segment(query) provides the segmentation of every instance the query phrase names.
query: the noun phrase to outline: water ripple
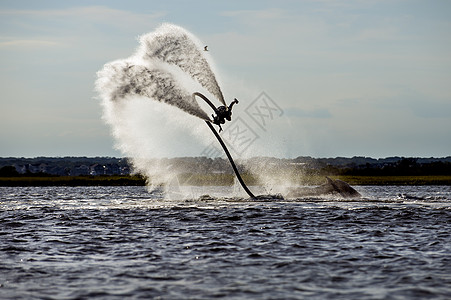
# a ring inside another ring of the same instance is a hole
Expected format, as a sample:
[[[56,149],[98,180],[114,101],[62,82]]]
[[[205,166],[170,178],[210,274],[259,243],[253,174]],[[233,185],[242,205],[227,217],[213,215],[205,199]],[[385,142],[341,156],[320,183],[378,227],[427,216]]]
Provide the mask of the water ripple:
[[[276,299],[330,298],[338,299],[447,299],[451,294],[451,216],[449,190],[445,189],[440,197],[429,200],[399,202],[397,194],[406,192],[397,187],[389,187],[366,190],[372,199],[380,199],[384,201],[337,202],[332,199],[264,202],[217,200],[200,201],[196,200],[170,202],[152,198],[145,189],[117,187],[119,188],[2,188],[0,216],[0,299],[82,299],[86,298],[103,299],[146,298],[179,299],[243,298]],[[425,188],[409,189],[409,195],[426,195]],[[433,187],[433,194],[437,195],[440,191]]]

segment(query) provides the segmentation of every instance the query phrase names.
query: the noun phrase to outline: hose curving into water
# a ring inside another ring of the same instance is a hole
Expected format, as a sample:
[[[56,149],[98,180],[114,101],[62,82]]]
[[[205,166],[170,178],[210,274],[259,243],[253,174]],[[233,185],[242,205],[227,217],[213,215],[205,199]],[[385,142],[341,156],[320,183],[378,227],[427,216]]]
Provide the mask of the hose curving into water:
[[[243,188],[249,196],[250,198],[255,199],[257,198],[254,195],[248,188],[244,182],[237,168],[231,155],[222,139],[216,130],[213,126],[210,121],[205,121],[207,125],[211,130],[221,145],[229,160],[230,164],[231,164],[237,178]],[[194,100],[195,96],[197,96],[203,99],[206,103],[210,105],[217,115],[218,111],[218,110],[208,98],[202,94],[198,92],[196,92],[192,94]]]

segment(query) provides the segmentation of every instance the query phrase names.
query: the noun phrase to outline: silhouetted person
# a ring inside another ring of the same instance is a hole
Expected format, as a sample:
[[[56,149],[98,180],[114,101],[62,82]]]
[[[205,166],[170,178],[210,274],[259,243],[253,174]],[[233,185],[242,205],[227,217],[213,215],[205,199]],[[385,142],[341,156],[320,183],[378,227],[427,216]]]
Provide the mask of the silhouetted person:
[[[221,124],[225,124],[225,120],[230,121],[231,121],[232,109],[233,105],[239,103],[237,99],[235,98],[228,107],[224,106],[221,106],[217,107],[217,114],[216,116],[212,115],[213,119],[213,123],[219,126],[220,130],[219,131],[220,133],[222,130]]]

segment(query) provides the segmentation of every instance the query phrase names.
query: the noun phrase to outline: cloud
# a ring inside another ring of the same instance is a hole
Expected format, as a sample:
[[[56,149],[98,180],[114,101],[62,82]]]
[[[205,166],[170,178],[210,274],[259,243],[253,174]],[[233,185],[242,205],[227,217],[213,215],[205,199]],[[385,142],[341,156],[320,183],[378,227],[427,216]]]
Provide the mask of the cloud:
[[[84,7],[74,7],[63,9],[33,10],[0,10],[0,17],[2,25],[0,33],[12,37],[8,42],[20,40],[34,40],[39,36],[38,40],[53,41],[56,39],[67,39],[74,36],[92,36],[99,33],[112,35],[127,34],[131,34],[135,35],[144,33],[147,28],[156,26],[158,22],[166,13],[159,11],[148,13],[134,12],[111,8],[103,6],[86,6]],[[143,32],[136,33],[137,28],[143,28]]]
[[[451,119],[451,99],[446,102],[438,102],[433,100],[431,101],[424,101],[426,100],[420,101],[416,100],[411,103],[410,107],[413,111],[414,115],[423,118],[444,118]]]
[[[267,21],[279,19],[286,17],[286,11],[281,9],[269,8],[270,9],[254,10],[243,10],[225,11],[220,14],[228,17],[234,17],[238,18],[243,21],[250,20],[255,20],[257,19],[261,21]]]
[[[29,48],[27,49],[33,48],[50,47],[61,46],[63,45],[59,42],[48,40],[28,39],[30,40],[22,39],[13,39],[6,41],[0,42],[0,48],[15,47],[23,48],[24,47]]]
[[[333,116],[332,115],[328,109],[323,108],[307,109],[303,109],[295,107],[291,107],[284,110],[284,112],[287,117],[306,118],[323,119],[330,118]]]
[[[87,6],[83,7],[75,7],[64,9],[42,10],[0,10],[0,16],[17,18],[22,16],[28,18],[76,18],[82,20],[89,20],[93,22],[104,23],[106,22],[117,27],[128,26],[133,26],[137,23],[144,23],[149,22],[150,19],[160,18],[166,14],[164,12],[144,13],[137,13],[123,10],[115,9],[104,6]]]
[[[417,89],[409,88],[397,88],[391,91],[391,95],[383,96],[382,95],[374,98],[370,98],[366,100],[362,99],[354,104],[363,107],[370,107],[373,109],[391,111],[397,112],[398,115],[402,113],[406,116],[410,115],[417,118],[428,119],[446,119],[451,120],[451,99],[446,95],[440,96],[435,96],[430,93],[426,94]],[[337,100],[337,103],[346,103],[345,99]]]
[[[180,17],[176,21],[188,27],[207,43],[226,84],[222,84],[223,90],[244,101],[237,108],[242,109],[263,89],[283,107],[287,122],[306,127],[313,133],[307,141],[298,129],[280,128],[279,132],[292,133],[298,138],[290,142],[297,155],[305,142],[318,151],[326,151],[330,139],[337,141],[339,147],[328,153],[304,150],[311,155],[363,154],[389,155],[396,153],[406,155],[421,145],[429,145],[430,152],[417,152],[434,154],[433,148],[448,150],[435,135],[450,136],[446,131],[450,126],[449,71],[451,64],[449,56],[451,43],[449,10],[419,2],[377,0],[361,1],[310,0],[260,3],[247,10],[250,5],[227,5],[227,12],[222,5],[196,6],[159,5],[157,10],[147,4],[126,6],[124,10],[116,3],[105,2],[107,6],[94,5],[75,7],[77,2],[64,3],[74,6],[64,9],[0,9],[0,48],[3,60],[2,77],[3,81],[2,98],[34,113],[39,107],[64,106],[76,103],[86,111],[98,109],[91,99],[93,75],[106,61],[127,56],[136,45],[136,37],[152,29],[168,15]],[[60,113],[62,120],[58,123],[62,130],[73,130],[74,124],[66,121],[71,115],[82,116],[83,112]],[[13,114],[5,108],[0,113],[10,116],[0,127],[14,129],[14,119],[20,120],[22,113]],[[216,18],[205,31],[205,22],[192,16],[206,15],[208,10],[208,17]],[[357,139],[359,150],[349,148],[342,140],[353,142]],[[39,117],[32,128],[40,128]],[[436,144],[421,142],[425,137]],[[404,87],[410,90],[397,90],[395,85]],[[372,147],[382,149],[379,154]]]
[[[34,61],[43,61],[43,56],[65,55],[64,60],[77,58],[83,60],[103,57],[107,60],[111,52],[117,53],[134,44],[137,37],[157,25],[165,13],[160,11],[148,12],[135,12],[101,6],[85,6],[83,7],[72,7],[64,9],[26,10],[0,10],[0,50],[5,51],[11,58],[17,55],[13,52],[17,49],[25,52],[40,51],[32,54]],[[56,49],[59,53],[49,52]],[[64,51],[60,51],[60,47],[64,47]]]

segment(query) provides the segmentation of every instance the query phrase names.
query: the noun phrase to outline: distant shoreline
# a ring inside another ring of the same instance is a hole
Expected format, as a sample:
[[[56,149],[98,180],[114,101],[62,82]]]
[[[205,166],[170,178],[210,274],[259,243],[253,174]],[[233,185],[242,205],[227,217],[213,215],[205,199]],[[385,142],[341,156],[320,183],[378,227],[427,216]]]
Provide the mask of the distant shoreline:
[[[17,177],[0,177],[0,186],[18,187],[37,186],[146,186],[146,180],[139,176],[29,176],[31,177],[23,176]]]
[[[24,176],[14,177],[0,177],[0,186],[5,187],[20,187],[43,186],[146,186],[146,179],[140,176],[134,175],[132,176],[36,176],[28,177]],[[436,185],[451,186],[451,176],[447,175],[441,176],[330,176],[331,178],[338,179],[345,181],[351,185],[377,185],[381,186],[388,185],[401,185],[405,186],[426,185]],[[217,186],[231,186],[234,182],[234,178],[232,174],[203,174],[201,175],[194,175],[190,176],[189,180],[180,182],[181,185],[208,186],[216,185]],[[317,176],[307,177],[301,179],[304,181],[294,182],[290,183],[293,185],[318,185],[325,182],[325,176]],[[260,185],[253,177],[244,175],[244,179],[251,185]]]

